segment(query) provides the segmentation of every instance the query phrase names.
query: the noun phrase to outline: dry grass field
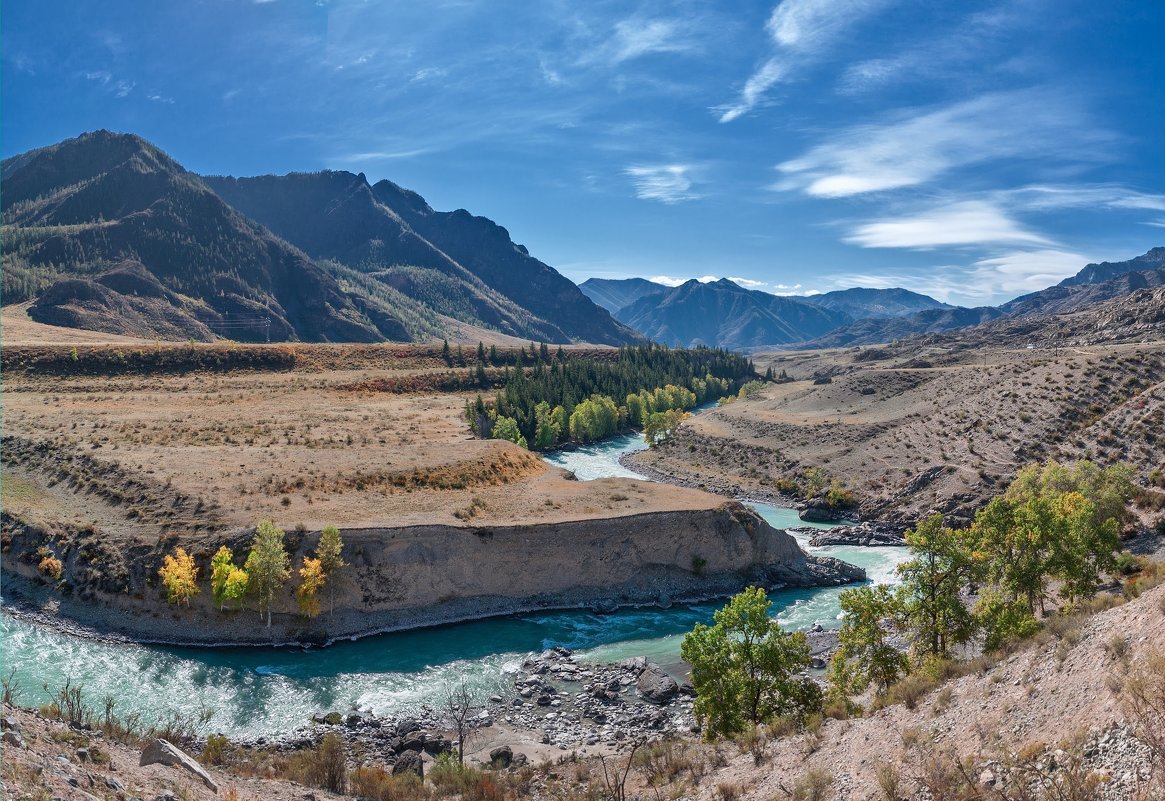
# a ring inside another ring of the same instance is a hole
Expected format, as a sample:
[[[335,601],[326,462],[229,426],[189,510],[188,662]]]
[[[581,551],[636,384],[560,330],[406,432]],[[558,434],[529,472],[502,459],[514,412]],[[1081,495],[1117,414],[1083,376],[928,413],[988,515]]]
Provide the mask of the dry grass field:
[[[468,372],[448,369],[433,346],[272,346],[267,350],[294,353],[294,365],[286,369],[165,371],[102,376],[53,374],[70,365],[69,348],[8,349],[5,363],[32,366],[5,372],[5,511],[34,519],[44,516],[119,531],[157,532],[158,528],[200,530],[247,527],[266,517],[285,525],[363,527],[433,523],[464,525],[595,518],[648,511],[710,508],[720,500],[695,491],[625,480],[575,482],[536,455],[502,441],[482,441],[471,436],[461,413],[472,392],[433,390],[430,379]],[[151,345],[142,356],[162,360],[170,353],[192,352],[202,357],[223,346]],[[80,346],[77,371],[114,348]],[[52,368],[38,371],[52,357]]]

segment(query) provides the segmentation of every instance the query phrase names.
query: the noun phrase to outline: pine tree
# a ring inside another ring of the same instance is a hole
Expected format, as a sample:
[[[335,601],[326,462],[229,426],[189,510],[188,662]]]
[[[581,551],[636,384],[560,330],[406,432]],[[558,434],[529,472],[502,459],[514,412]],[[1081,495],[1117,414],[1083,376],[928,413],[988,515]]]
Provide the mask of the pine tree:
[[[483,343],[479,340],[477,347],[477,362],[479,365],[485,363],[486,359],[486,355]]]
[[[451,352],[448,340],[444,338],[442,349],[442,358],[447,365],[451,366],[452,364]]]

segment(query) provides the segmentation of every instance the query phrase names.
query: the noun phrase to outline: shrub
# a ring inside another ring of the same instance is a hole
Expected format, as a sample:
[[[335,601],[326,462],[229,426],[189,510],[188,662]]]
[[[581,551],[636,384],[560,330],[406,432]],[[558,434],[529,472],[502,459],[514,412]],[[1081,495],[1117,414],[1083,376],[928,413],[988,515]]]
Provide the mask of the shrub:
[[[793,801],[823,801],[832,795],[833,778],[831,774],[819,768],[812,768],[799,780],[795,783],[791,795]]]
[[[422,801],[432,796],[419,777],[412,773],[393,775],[379,767],[358,767],[351,773],[350,786],[353,795],[372,801]]]
[[[226,749],[229,745],[229,740],[225,735],[217,734],[212,734],[207,737],[205,746],[202,752],[200,761],[206,764],[215,765],[219,765],[223,764]]]
[[[346,792],[348,784],[348,774],[343,740],[338,734],[331,732],[326,735],[318,748],[302,751],[292,756],[288,765],[288,774],[295,780],[303,784],[338,793]]]
[[[886,702],[891,703],[904,703],[907,708],[912,710],[917,707],[918,701],[937,686],[936,679],[922,672],[915,672],[908,675],[890,687],[886,694]]]
[[[63,565],[60,559],[56,558],[51,552],[42,557],[38,565],[38,569],[41,574],[51,578],[56,581],[60,581],[63,574]]]

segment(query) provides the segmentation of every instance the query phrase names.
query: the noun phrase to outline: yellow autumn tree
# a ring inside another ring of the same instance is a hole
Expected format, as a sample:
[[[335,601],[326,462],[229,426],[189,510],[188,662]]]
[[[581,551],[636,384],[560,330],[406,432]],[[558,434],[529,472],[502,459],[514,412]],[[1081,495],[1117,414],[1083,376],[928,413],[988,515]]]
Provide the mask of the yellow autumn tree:
[[[296,591],[296,598],[301,614],[312,619],[320,614],[320,607],[318,592],[326,580],[326,575],[323,569],[321,559],[303,556],[303,565],[298,572],[301,579],[300,585]]]
[[[183,548],[178,547],[172,556],[168,554],[164,556],[163,565],[159,572],[167,592],[168,601],[173,604],[189,604],[189,599],[198,593],[197,579],[198,569],[194,562],[193,556],[189,554]]]
[[[228,602],[237,603],[242,599],[246,592],[248,579],[247,572],[233,563],[233,554],[230,548],[222,545],[212,558],[211,563],[211,584],[215,603],[223,610]]]

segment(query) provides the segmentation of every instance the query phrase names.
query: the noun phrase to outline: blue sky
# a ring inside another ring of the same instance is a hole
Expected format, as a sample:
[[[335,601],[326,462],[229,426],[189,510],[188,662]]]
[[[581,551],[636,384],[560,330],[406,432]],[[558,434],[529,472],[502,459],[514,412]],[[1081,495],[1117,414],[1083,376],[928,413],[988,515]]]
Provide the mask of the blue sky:
[[[1092,260],[1129,258],[1165,241],[1165,47],[1165,4],[1150,0],[1000,0],[996,2],[909,0],[807,0],[655,3],[470,0],[403,2],[196,0],[177,2],[6,0],[0,10],[0,144],[6,156],[100,127],[139,133],[197,172],[241,175],[335,168],[392,180],[421,193],[438,209],[466,208],[500,222],[535,255],[572,277],[734,277],[746,285],[782,293],[822,291],[854,285],[903,286],[963,305],[995,302],[1054,283]]]

